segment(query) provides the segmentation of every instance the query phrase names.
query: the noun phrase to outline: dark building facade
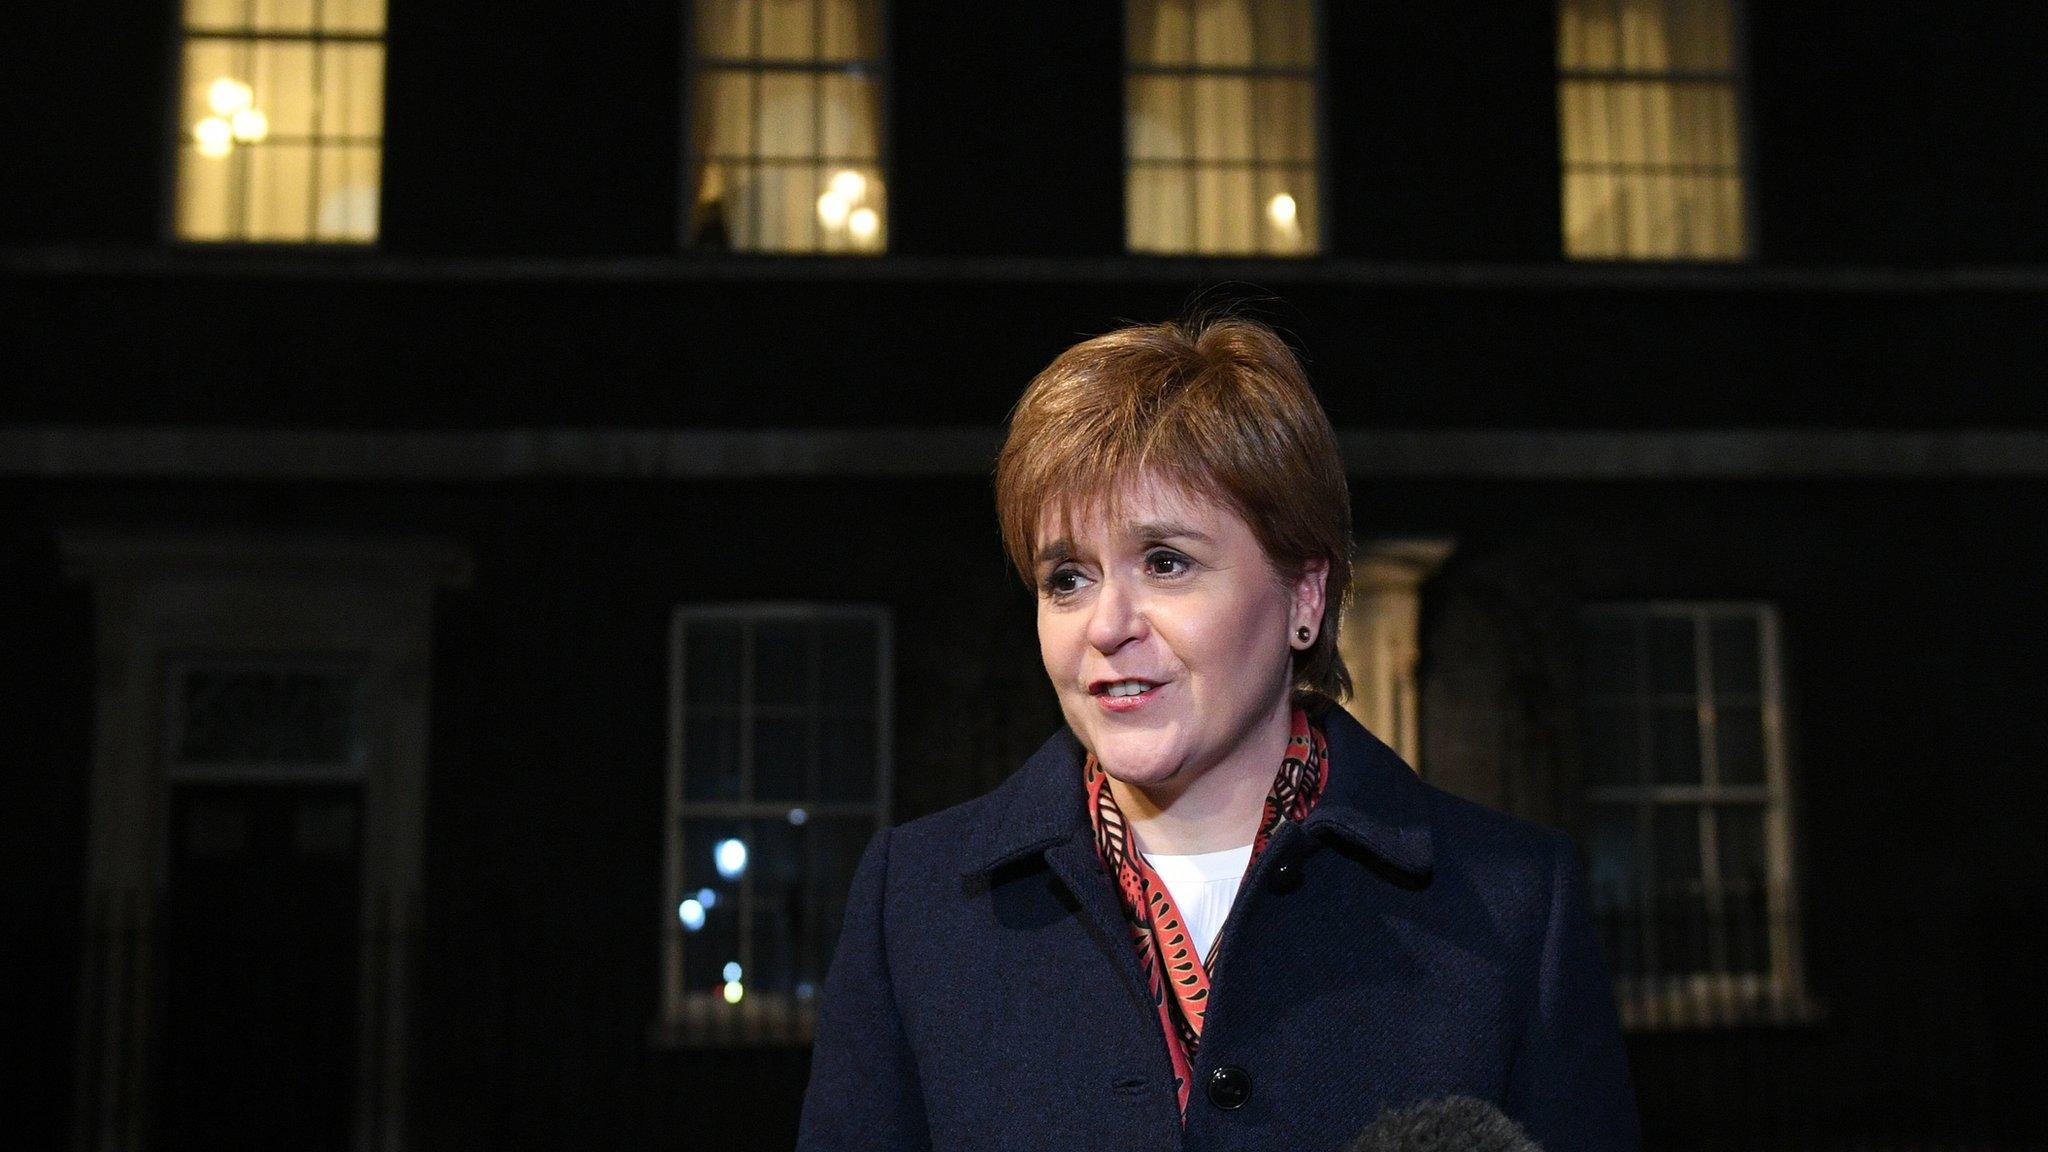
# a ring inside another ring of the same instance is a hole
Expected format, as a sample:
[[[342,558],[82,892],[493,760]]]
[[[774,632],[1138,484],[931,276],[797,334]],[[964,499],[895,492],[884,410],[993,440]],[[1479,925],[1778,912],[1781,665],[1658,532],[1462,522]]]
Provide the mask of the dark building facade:
[[[1573,833],[1590,868],[1652,1147],[2039,1147],[2048,1129],[2022,1106],[2044,1069],[2032,923],[2048,900],[2044,614],[2048,473],[2048,244],[2039,15],[2017,5],[1614,3],[968,5],[831,3],[148,3],[17,12],[2,51],[13,162],[0,177],[0,622],[4,856],[15,915],[3,996],[20,1147],[790,1147],[807,1069],[806,1037],[847,874],[867,834],[985,792],[1057,726],[1025,589],[1000,553],[988,479],[1004,416],[1032,373],[1080,337],[1224,303],[1276,324],[1300,350],[1347,452],[1361,561],[1346,629],[1362,718],[1442,787]]]

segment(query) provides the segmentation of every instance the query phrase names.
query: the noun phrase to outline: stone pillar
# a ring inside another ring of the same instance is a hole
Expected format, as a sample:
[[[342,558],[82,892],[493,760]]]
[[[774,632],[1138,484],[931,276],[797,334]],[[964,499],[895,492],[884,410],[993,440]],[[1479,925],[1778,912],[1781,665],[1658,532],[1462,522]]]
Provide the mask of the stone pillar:
[[[1355,553],[1351,602],[1346,606],[1338,644],[1354,682],[1354,694],[1346,708],[1417,771],[1422,772],[1416,668],[1419,658],[1420,588],[1448,558],[1455,544],[1446,539],[1387,539],[1362,543]]]

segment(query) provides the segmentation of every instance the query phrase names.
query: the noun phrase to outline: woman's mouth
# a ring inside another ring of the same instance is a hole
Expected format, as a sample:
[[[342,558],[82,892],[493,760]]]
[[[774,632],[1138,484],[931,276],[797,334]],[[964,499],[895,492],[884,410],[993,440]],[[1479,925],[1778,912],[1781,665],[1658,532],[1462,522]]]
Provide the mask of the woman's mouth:
[[[1091,694],[1104,710],[1114,713],[1127,713],[1143,707],[1154,699],[1165,685],[1160,683],[1134,679],[1105,682],[1091,688]]]

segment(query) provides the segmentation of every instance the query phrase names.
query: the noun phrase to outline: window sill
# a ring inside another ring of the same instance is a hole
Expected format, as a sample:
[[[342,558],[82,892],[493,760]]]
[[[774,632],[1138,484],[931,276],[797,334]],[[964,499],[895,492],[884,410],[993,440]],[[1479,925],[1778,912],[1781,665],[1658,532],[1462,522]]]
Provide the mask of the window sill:
[[[788,995],[750,993],[737,1004],[729,1004],[713,993],[688,994],[648,1028],[648,1042],[651,1047],[671,1050],[808,1048],[813,1042],[817,1012],[816,1000],[800,1001]]]
[[[1633,1033],[1692,1032],[1765,1027],[1807,1027],[1825,1020],[1825,1008],[1806,993],[1804,988],[1771,976],[1751,974],[1698,974],[1671,977],[1621,979],[1616,981],[1616,997],[1623,1030]]]

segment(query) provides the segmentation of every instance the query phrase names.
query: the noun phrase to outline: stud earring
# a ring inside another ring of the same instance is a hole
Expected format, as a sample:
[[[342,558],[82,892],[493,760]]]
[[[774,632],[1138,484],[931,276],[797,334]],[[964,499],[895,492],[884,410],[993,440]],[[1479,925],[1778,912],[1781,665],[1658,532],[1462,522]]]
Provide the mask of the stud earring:
[[[1308,626],[1302,625],[1297,627],[1295,635],[1301,642],[1306,643],[1310,640],[1311,632]]]

